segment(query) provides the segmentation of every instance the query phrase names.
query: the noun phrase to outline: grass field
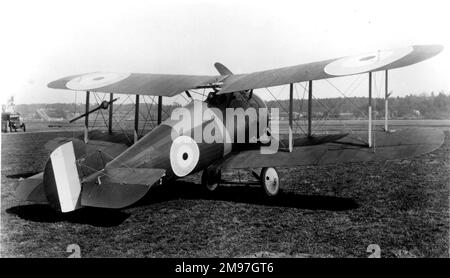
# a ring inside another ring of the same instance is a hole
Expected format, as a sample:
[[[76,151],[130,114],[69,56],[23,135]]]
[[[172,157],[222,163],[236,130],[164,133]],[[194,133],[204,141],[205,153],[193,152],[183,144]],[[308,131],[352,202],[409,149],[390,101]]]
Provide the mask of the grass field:
[[[199,174],[168,185],[152,189],[146,197],[137,204],[121,211],[94,209],[84,209],[64,215],[53,211],[46,206],[21,203],[15,200],[13,193],[17,179],[6,177],[11,174],[41,170],[49,153],[42,147],[44,143],[58,136],[72,136],[72,132],[51,132],[2,135],[1,171],[1,257],[67,257],[66,247],[71,244],[79,244],[82,257],[218,257],[266,256],[287,257],[368,257],[367,247],[371,244],[379,244],[382,257],[449,257],[450,138],[447,126],[442,126],[446,133],[445,144],[433,152],[413,159],[392,161],[380,163],[354,163],[316,167],[299,167],[280,170],[283,192],[276,200],[265,200],[260,187],[238,186],[222,186],[213,194],[206,193],[199,184]],[[224,174],[245,180],[248,175],[243,171]]]

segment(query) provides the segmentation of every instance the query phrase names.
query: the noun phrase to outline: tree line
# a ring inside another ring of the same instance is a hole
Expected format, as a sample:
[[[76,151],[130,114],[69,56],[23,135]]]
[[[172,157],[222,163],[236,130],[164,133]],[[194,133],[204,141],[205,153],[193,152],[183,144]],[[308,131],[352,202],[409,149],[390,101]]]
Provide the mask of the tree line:
[[[390,97],[388,103],[388,111],[390,117],[399,119],[406,118],[439,119],[450,119],[450,95],[447,95],[442,92],[436,94],[432,92],[430,96],[422,95],[408,95],[404,97]],[[319,115],[332,118],[341,116],[345,114],[347,118],[349,114],[356,118],[367,117],[368,97],[357,97],[345,98],[341,97],[335,98],[313,99],[312,106],[313,115]],[[372,109],[376,115],[384,117],[385,113],[385,102],[384,98],[374,98],[372,101]],[[300,100],[294,99],[293,103],[294,111],[306,115],[308,109],[307,107],[308,103],[307,99]],[[284,111],[288,111],[289,104],[289,100],[267,101],[268,107],[276,107],[280,109],[280,112]]]
[[[432,92],[430,95],[408,95],[404,97],[395,97],[389,98],[389,117],[395,119],[409,118],[436,119],[450,119],[450,96],[440,92],[436,94]],[[340,97],[338,98],[331,98],[313,99],[312,106],[313,115],[316,117],[338,118],[343,116],[355,118],[360,118],[367,117],[368,97],[356,97],[346,98]],[[49,113],[51,117],[69,119],[76,113],[83,113],[85,108],[84,104],[64,103],[55,103],[51,104],[24,104],[16,105],[15,110],[23,115],[32,116],[38,118],[36,111],[39,109],[46,109]],[[289,99],[273,101],[266,101],[268,108],[279,108],[281,113],[288,111],[289,105]],[[308,103],[307,99],[294,99],[293,106],[295,112],[306,116]],[[384,99],[378,98],[373,98],[372,107],[375,114],[384,117],[385,103]],[[151,111],[150,117],[157,118],[157,107],[155,104],[141,103],[140,108],[141,113],[147,113],[147,111]],[[119,106],[115,104],[115,113],[125,113],[134,109],[134,104],[130,103]],[[167,118],[170,113],[179,105],[163,105],[162,119]],[[91,109],[98,105],[91,103]],[[129,115],[134,115],[132,111]]]

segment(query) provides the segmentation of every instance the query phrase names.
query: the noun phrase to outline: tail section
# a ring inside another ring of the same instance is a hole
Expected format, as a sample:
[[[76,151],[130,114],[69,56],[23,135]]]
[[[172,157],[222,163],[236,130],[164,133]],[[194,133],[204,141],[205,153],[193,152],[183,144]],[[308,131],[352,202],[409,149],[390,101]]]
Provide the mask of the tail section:
[[[81,184],[76,163],[75,153],[72,140],[55,149],[51,154],[44,171],[44,189],[49,201],[63,212],[69,212],[81,207],[80,199],[81,191]]]
[[[131,205],[143,197],[148,191],[152,185],[161,180],[165,173],[164,169],[124,168],[117,168],[105,169],[106,163],[115,157],[103,155],[108,152],[117,151],[117,144],[103,143],[104,148],[100,150],[97,145],[95,150],[81,141],[76,139],[64,143],[57,147],[51,154],[45,166],[44,172],[21,181],[16,189],[16,197],[21,200],[43,203],[47,203],[56,210],[63,212],[70,212],[85,206],[108,208],[121,208]]]
[[[148,191],[152,185],[160,181],[165,174],[165,169],[131,168],[114,168],[101,171],[90,177],[88,181],[84,184],[83,191],[81,198],[81,202],[82,206],[109,208],[122,208],[131,205],[143,197]]]
[[[17,199],[27,201],[38,203],[48,203],[48,201],[44,191],[43,182],[43,172],[40,173],[23,180],[21,180],[15,190],[15,195]]]

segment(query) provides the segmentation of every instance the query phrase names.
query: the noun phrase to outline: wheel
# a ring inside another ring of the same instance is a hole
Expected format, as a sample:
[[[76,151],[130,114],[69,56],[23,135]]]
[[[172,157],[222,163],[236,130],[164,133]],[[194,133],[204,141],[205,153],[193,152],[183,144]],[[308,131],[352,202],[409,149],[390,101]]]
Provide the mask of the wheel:
[[[204,169],[202,175],[201,182],[204,187],[209,191],[212,192],[216,190],[219,185],[220,180],[221,176],[221,172],[220,170],[216,173],[212,175],[208,169]]]
[[[278,174],[275,168],[271,167],[266,167],[262,169],[260,177],[261,184],[264,189],[266,195],[270,197],[274,197],[275,196],[279,193],[280,189],[280,184]]]

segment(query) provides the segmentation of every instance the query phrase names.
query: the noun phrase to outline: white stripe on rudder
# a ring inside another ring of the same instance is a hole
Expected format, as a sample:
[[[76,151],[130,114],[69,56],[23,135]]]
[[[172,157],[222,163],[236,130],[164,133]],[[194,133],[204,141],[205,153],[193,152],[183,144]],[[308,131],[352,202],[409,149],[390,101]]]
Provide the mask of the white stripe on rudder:
[[[56,184],[58,196],[62,212],[69,212],[79,208],[79,199],[81,191],[81,186],[77,170],[73,144],[71,141],[62,145],[53,151],[50,156],[51,160]]]

